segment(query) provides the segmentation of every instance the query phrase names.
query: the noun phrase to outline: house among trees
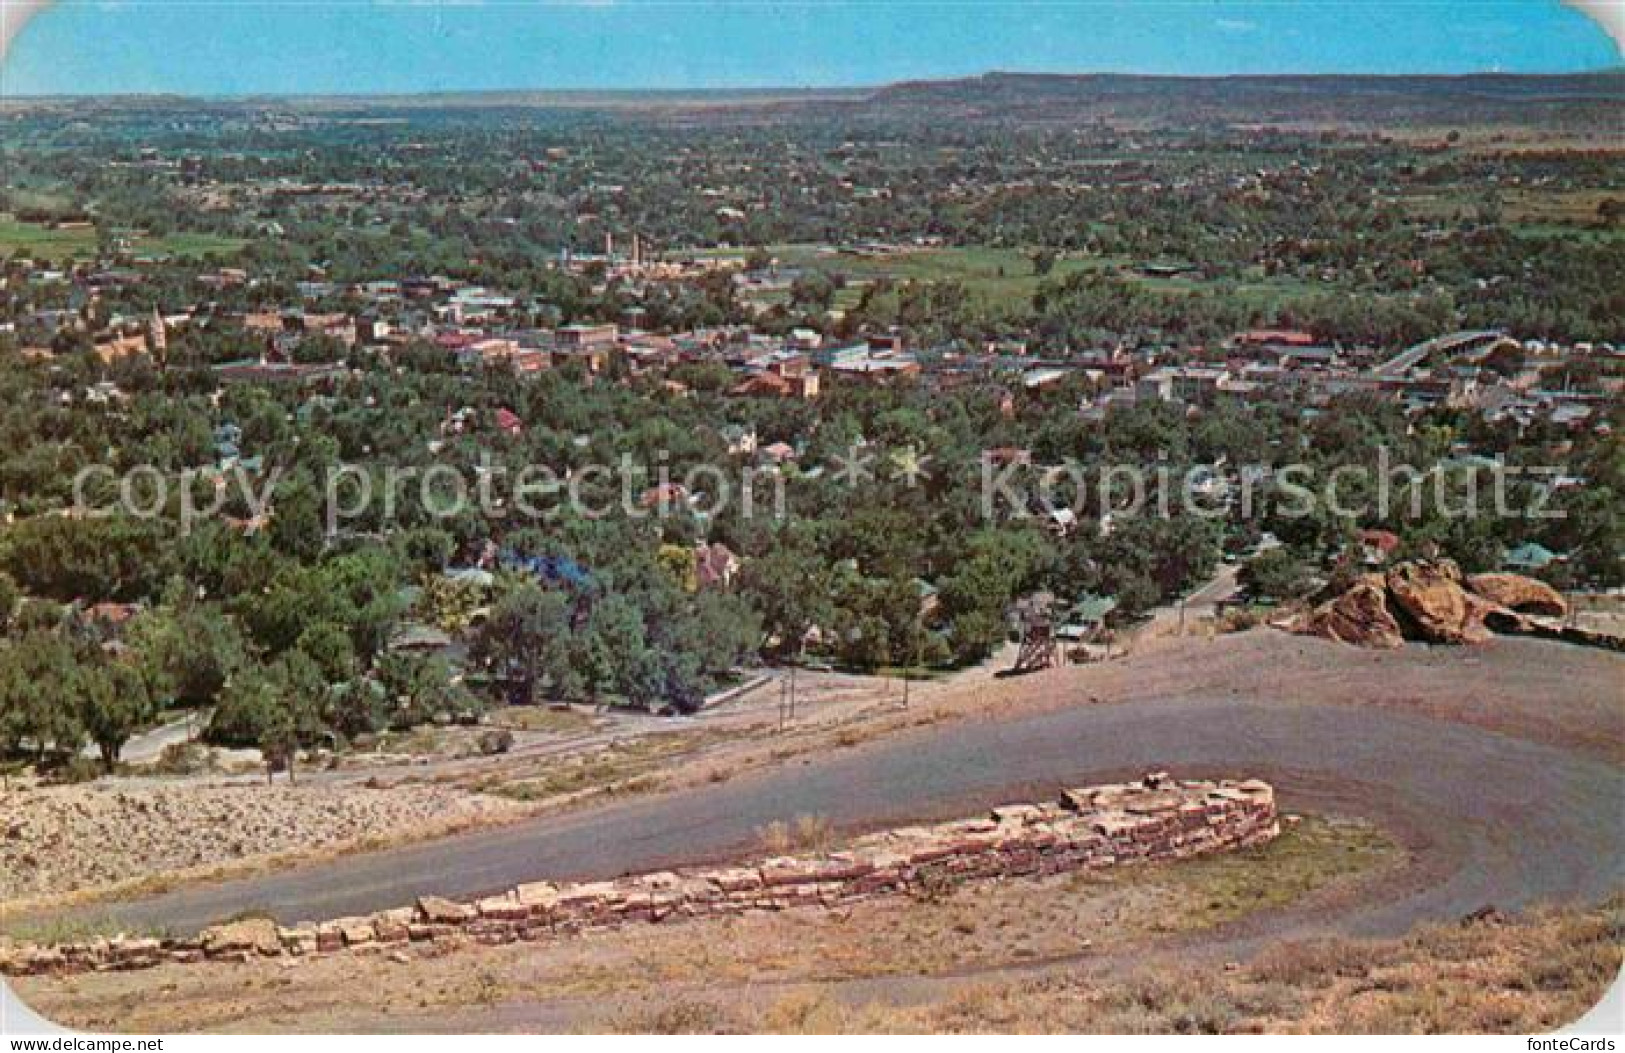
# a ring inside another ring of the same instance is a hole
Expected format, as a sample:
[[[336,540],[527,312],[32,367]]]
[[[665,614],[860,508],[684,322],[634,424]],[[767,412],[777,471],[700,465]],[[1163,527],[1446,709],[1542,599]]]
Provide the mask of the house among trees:
[[[695,569],[697,585],[701,589],[730,589],[740,568],[740,562],[733,552],[720,542],[699,544],[695,550]]]
[[[659,509],[663,513],[671,509],[687,507],[690,500],[690,493],[683,485],[675,483],[667,483],[647,488],[639,497],[638,506],[646,511]]]
[[[524,433],[523,423],[517,414],[506,408],[499,408],[494,415],[497,428],[504,434],[514,438]]]
[[[1065,643],[1075,644],[1098,640],[1106,627],[1107,617],[1117,609],[1117,600],[1111,597],[1103,597],[1086,594],[1065,611],[1061,620],[1062,624],[1056,629],[1056,636]]]
[[[619,338],[619,326],[615,323],[587,324],[581,322],[558,327],[554,332],[554,341],[558,349],[567,353],[583,352],[595,349],[606,349],[614,346]]]
[[[1537,542],[1526,542],[1507,551],[1503,556],[1502,563],[1503,568],[1513,572],[1530,573],[1540,571],[1565,558]]]
[[[1399,536],[1389,531],[1377,529],[1366,529],[1359,532],[1359,537],[1363,565],[1375,567],[1386,564],[1401,544]]]
[[[796,355],[772,360],[764,369],[736,385],[730,393],[734,395],[811,400],[819,395],[820,389],[818,373],[804,356]]]

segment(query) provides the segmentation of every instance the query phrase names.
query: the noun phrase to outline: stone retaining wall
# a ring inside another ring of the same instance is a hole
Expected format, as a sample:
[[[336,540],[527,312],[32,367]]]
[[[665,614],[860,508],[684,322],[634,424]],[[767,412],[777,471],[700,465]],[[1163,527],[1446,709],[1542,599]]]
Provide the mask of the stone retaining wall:
[[[747,865],[643,874],[610,881],[570,884],[532,883],[472,903],[425,897],[412,906],[317,924],[283,927],[268,919],[250,919],[209,928],[192,938],[159,940],[118,937],[73,944],[0,947],[0,972],[17,975],[145,968],[157,965],[402,948],[412,944],[460,942],[499,944],[617,926],[804,906],[835,906],[882,895],[931,894],[961,881],[1046,875],[1144,860],[1167,860],[1268,842],[1280,832],[1272,787],[1260,781],[1190,782],[1156,773],[1136,782],[1067,790],[1053,803],[1002,806],[983,817],[936,825],[897,829],[857,839],[841,852],[771,858]]]

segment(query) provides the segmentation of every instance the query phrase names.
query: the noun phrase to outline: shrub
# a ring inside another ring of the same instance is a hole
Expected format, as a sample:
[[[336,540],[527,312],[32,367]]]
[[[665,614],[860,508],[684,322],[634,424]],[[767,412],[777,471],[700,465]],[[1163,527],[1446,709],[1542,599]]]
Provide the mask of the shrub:
[[[794,851],[822,851],[828,848],[833,838],[833,829],[827,817],[817,815],[804,814],[796,816],[790,823],[776,820],[759,829],[757,833],[759,843],[764,851],[776,854],[784,854]]]
[[[505,728],[493,728],[482,732],[478,739],[478,746],[482,754],[489,756],[507,753],[513,747],[514,737],[511,731]]]
[[[213,757],[205,748],[195,742],[180,742],[164,747],[151,768],[152,773],[163,775],[182,776],[196,774],[214,767]]]
[[[46,781],[59,784],[75,784],[92,781],[104,773],[103,765],[95,758],[76,754],[52,766],[43,773]]]
[[[833,831],[829,820],[825,816],[804,814],[796,817],[793,830],[795,844],[803,850],[822,851],[828,847],[833,838]]]
[[[791,847],[791,838],[788,824],[780,820],[776,820],[757,830],[758,841],[763,850],[775,854],[783,854],[789,851]]]
[[[736,1029],[738,1025],[717,1005],[689,1000],[680,1000],[650,1012],[637,1013],[615,1022],[611,1029],[623,1033],[670,1035],[716,1033]]]

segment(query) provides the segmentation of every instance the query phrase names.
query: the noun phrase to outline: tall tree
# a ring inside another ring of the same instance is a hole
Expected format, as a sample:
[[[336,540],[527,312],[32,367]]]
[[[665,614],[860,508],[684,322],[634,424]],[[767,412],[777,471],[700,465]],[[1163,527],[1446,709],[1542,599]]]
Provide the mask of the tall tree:
[[[77,696],[79,721],[92,743],[97,746],[104,768],[111,773],[119,759],[124,744],[152,718],[155,709],[144,678],[139,670],[122,661],[92,661],[80,665],[72,683]]]

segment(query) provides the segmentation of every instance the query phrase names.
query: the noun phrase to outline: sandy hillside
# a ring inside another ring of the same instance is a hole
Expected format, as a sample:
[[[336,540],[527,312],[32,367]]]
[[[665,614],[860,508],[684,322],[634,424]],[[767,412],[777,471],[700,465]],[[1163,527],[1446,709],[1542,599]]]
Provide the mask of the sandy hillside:
[[[115,784],[0,790],[0,902],[95,889],[136,881],[160,873],[209,869],[299,851],[322,850],[464,827],[519,812],[523,806],[504,799],[427,786],[401,786],[382,791],[358,786]]]

